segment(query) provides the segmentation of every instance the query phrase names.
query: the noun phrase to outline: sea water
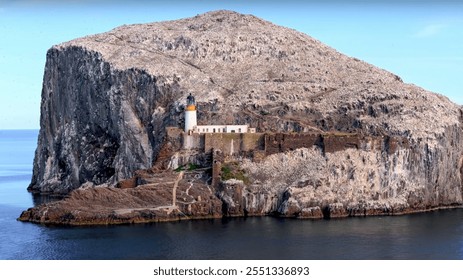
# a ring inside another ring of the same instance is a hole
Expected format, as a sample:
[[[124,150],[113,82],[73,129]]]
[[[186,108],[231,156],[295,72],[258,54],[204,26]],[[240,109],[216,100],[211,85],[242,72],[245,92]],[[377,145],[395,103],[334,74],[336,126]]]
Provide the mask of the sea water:
[[[22,211],[40,202],[25,190],[31,180],[33,157],[37,142],[38,131],[0,131],[0,259],[181,259],[373,259],[463,259],[463,210],[459,209],[392,217],[351,218],[332,220],[307,220],[281,219],[269,217],[222,219],[131,225],[87,227],[52,227],[16,221]]]

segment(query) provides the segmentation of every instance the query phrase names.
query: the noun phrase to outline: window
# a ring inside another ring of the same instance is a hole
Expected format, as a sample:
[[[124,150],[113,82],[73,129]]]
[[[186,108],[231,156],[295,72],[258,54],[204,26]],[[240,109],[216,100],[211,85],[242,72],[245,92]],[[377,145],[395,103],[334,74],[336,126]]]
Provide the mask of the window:
[[[238,132],[241,133],[241,128],[240,129],[239,127]]]

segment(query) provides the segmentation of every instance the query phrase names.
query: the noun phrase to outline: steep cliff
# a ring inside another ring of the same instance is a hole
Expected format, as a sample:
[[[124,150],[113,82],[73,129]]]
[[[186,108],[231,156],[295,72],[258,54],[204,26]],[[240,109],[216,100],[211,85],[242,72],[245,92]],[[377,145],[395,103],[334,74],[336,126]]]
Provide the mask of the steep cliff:
[[[394,146],[390,145],[390,139],[378,138],[362,139],[357,142],[358,146],[335,150],[321,149],[317,147],[302,148],[287,152],[270,155],[260,162],[256,162],[246,159],[239,165],[246,177],[245,181],[233,179],[224,182],[219,195],[225,205],[225,214],[235,216],[276,214],[289,217],[312,218],[330,218],[354,216],[385,215],[395,215],[432,210],[437,208],[459,206],[462,202],[461,174],[456,174],[448,170],[455,170],[455,165],[449,164],[449,158],[441,156],[437,150],[430,153],[410,147],[408,143],[401,143]],[[439,166],[434,169],[427,165],[425,160],[419,157],[423,153],[436,158]]]
[[[376,144],[365,142],[361,148],[347,148],[326,152],[314,147],[270,156],[260,162],[245,162],[243,168],[254,182],[244,190],[221,198],[245,200],[238,210],[229,205],[228,212],[266,214],[276,211],[287,216],[297,215],[318,217],[328,210],[329,216],[342,216],[380,209],[407,207],[419,210],[462,203],[463,155],[463,109],[442,96],[403,82],[395,75],[354,58],[348,57],[302,33],[273,24],[252,16],[226,11],[218,11],[180,20],[139,25],[122,26],[106,33],[85,37],[52,47],[47,54],[41,105],[41,126],[30,191],[64,193],[81,186],[105,185],[112,186],[123,179],[132,177],[136,170],[150,168],[159,156],[167,126],[182,126],[184,101],[189,92],[194,93],[199,104],[198,122],[203,124],[224,123],[250,124],[262,132],[320,132],[328,131],[349,132],[372,137],[401,137],[407,140],[407,147],[395,147],[396,143],[385,143],[378,149],[369,148]],[[240,182],[230,181],[231,186],[239,186]]]

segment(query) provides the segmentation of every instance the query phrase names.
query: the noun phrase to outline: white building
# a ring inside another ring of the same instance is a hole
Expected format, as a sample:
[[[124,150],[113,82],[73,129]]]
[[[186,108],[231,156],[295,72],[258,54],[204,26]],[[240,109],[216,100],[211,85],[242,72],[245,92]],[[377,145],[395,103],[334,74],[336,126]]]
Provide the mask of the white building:
[[[196,125],[193,129],[193,133],[256,133],[255,128],[250,128],[249,125]]]
[[[249,125],[197,125],[197,116],[196,105],[194,96],[190,94],[187,98],[187,104],[185,110],[185,126],[184,131],[187,133],[253,133],[257,132],[255,128],[250,128]]]

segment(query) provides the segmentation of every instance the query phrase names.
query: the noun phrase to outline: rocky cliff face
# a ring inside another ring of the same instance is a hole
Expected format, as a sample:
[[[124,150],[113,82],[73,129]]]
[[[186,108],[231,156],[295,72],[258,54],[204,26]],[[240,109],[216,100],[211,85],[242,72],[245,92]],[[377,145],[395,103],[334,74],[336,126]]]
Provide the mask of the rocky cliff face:
[[[395,215],[461,205],[462,201],[461,174],[450,171],[456,167],[447,162],[452,159],[442,157],[438,151],[421,151],[403,144],[392,147],[389,142],[374,138],[361,141],[358,146],[335,151],[325,152],[318,147],[302,148],[289,152],[270,155],[260,162],[246,160],[240,165],[247,178],[248,183],[233,179],[224,182],[219,195],[225,205],[227,215],[264,215],[272,213],[289,217],[312,218],[331,218],[353,216],[384,215]],[[421,156],[422,152],[438,161],[438,167],[430,167]]]
[[[128,177],[136,170],[150,167],[161,142],[165,119],[169,112],[163,111],[172,100],[172,89],[159,78],[154,77],[142,70],[130,69],[124,71],[116,70],[97,53],[75,46],[67,48],[52,48],[48,53],[42,94],[41,127],[34,165],[34,173],[30,189],[45,192],[67,192],[84,184],[113,184],[122,178]]]
[[[151,167],[159,155],[167,125],[182,126],[182,110],[187,93],[193,93],[199,103],[198,121],[203,124],[224,123],[251,124],[261,131],[300,132],[321,132],[328,131],[351,132],[374,137],[395,136],[407,139],[409,145],[389,151],[389,145],[371,150],[367,144],[360,149],[348,148],[327,153],[311,148],[270,156],[259,163],[249,162],[242,166],[253,179],[253,185],[226,197],[244,200],[239,209],[229,206],[229,213],[266,213],[277,211],[284,215],[319,216],[328,211],[330,216],[360,213],[366,209],[384,209],[405,206],[421,209],[462,203],[463,155],[463,109],[442,96],[403,82],[395,75],[353,58],[345,56],[302,33],[272,24],[252,16],[225,11],[217,11],[182,20],[119,27],[109,32],[78,39],[52,47],[48,52],[43,85],[41,111],[41,127],[30,189],[39,192],[66,193],[81,186],[112,185],[123,179],[132,177],[136,170]]]

